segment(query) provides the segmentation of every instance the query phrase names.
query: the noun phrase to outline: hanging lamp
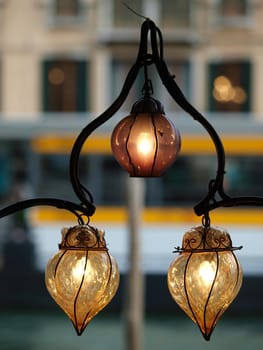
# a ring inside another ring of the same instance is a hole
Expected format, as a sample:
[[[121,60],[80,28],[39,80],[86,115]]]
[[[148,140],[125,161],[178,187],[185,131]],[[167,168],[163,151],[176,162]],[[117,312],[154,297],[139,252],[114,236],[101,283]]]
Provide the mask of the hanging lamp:
[[[135,103],[132,108],[131,114],[120,121],[114,129],[111,138],[111,145],[113,153],[121,166],[129,172],[130,176],[143,177],[152,177],[161,176],[175,161],[181,146],[181,140],[179,132],[173,123],[165,115],[162,104],[158,101],[152,98],[146,96]]]
[[[78,335],[81,335],[84,330],[93,317],[107,305],[114,296],[118,288],[119,282],[119,273],[117,264],[113,256],[109,254],[104,237],[104,232],[89,225],[77,225],[77,226],[62,229],[62,241],[59,247],[59,252],[50,259],[46,267],[45,280],[48,291],[52,297],[68,316],[72,322]]]
[[[213,330],[223,313],[227,309],[238,293],[241,287],[242,281],[242,270],[237,258],[232,251],[242,247],[233,248],[230,236],[226,230],[217,227],[205,226],[202,225],[192,228],[184,234],[183,239],[182,247],[175,250],[179,255],[171,264],[168,271],[168,288],[174,300],[182,309],[198,326],[205,339],[209,340]]]

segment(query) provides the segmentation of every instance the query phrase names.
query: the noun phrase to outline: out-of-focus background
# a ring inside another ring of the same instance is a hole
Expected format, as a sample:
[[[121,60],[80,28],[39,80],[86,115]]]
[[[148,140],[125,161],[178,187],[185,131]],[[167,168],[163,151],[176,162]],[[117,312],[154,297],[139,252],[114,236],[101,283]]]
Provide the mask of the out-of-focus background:
[[[76,201],[69,179],[68,167],[70,151],[75,138],[84,126],[108,107],[118,95],[130,66],[135,62],[142,19],[132,13],[118,0],[0,0],[0,195],[1,207],[23,199],[37,197],[56,197]],[[189,101],[206,116],[222,137],[227,154],[225,187],[230,195],[263,195],[263,100],[262,96],[263,76],[263,0],[126,0],[128,5],[155,21],[162,31],[165,45],[164,56],[170,70]],[[73,329],[67,330],[68,323],[64,324],[64,317],[47,294],[44,284],[44,272],[47,261],[57,250],[61,227],[75,225],[74,218],[64,211],[43,207],[27,210],[1,220],[0,241],[0,349],[53,349],[83,348],[83,344],[89,344],[89,349],[123,349],[122,317],[125,300],[125,277],[129,264],[129,245],[127,221],[127,175],[116,162],[111,154],[109,136],[115,124],[131,110],[132,104],[141,96],[142,80],[139,76],[129,96],[115,117],[95,132],[85,146],[80,168],[81,178],[93,195],[97,210],[90,223],[105,229],[109,249],[118,261],[122,276],[120,290],[110,306],[87,328],[88,338],[76,338]],[[174,304],[167,290],[166,275],[170,263],[174,258],[173,247],[180,245],[183,233],[202,219],[195,216],[192,208],[208,191],[208,182],[214,178],[216,170],[215,150],[208,136],[192,118],[181,111],[163,87],[153,66],[150,71],[154,89],[154,97],[163,102],[166,114],[179,128],[182,138],[182,150],[178,159],[163,177],[144,180],[145,195],[140,236],[141,268],[144,274],[145,348],[202,348],[206,346],[194,326]],[[240,294],[231,307],[225,322],[220,321],[215,333],[213,349],[235,346],[235,338],[239,339],[239,349],[247,348],[262,349],[263,301],[263,208],[247,207],[226,209],[218,209],[211,214],[212,224],[228,228],[234,245],[243,245],[243,249],[237,253],[243,267],[245,279]]]

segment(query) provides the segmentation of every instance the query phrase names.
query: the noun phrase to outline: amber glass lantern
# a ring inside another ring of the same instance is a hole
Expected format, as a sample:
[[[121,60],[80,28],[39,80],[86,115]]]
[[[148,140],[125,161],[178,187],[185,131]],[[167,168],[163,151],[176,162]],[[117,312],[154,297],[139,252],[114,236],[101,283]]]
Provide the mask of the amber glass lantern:
[[[52,297],[68,316],[72,322],[78,335],[81,335],[83,331],[93,317],[107,305],[116,293],[119,283],[119,273],[117,265],[114,258],[109,254],[104,237],[104,232],[88,225],[79,225],[68,229],[64,228],[62,231],[62,240],[59,252],[47,263],[45,279],[47,288]]]
[[[209,340],[212,332],[218,321],[224,312],[228,307],[239,292],[242,282],[242,272],[241,267],[232,250],[241,248],[233,248],[230,236],[224,229],[213,227],[206,228],[202,226],[198,226],[191,229],[184,234],[182,248],[177,248],[179,255],[170,265],[168,273],[168,284],[169,290],[174,300],[183,310],[199,327],[205,339]]]
[[[143,177],[152,177],[161,176],[168,167],[174,163],[181,146],[181,141],[179,131],[171,121],[167,119],[164,113],[163,108],[160,102],[150,97],[145,97],[134,104],[130,115],[121,120],[115,128],[112,134],[111,141],[112,151],[120,165],[129,172],[130,176]]]

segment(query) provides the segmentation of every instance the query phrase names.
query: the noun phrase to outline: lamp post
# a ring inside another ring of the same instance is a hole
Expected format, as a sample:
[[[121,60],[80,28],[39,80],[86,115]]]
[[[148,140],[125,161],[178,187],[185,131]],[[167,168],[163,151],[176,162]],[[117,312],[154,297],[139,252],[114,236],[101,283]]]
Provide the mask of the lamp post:
[[[126,285],[125,302],[125,317],[126,349],[131,350],[140,350],[142,347],[142,342],[144,314],[144,277],[142,267],[142,262],[140,238],[142,217],[142,212],[144,205],[144,180],[140,178],[132,178],[127,180],[128,206],[129,241],[128,245],[129,259]]]

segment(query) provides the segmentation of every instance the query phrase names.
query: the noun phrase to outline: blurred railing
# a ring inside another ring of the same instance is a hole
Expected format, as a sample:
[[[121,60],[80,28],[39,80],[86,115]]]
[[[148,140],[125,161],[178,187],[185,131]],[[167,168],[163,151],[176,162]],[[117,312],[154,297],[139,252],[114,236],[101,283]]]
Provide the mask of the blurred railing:
[[[68,133],[79,133],[85,125],[86,125],[99,114],[88,112],[86,113],[41,113],[37,115],[23,115],[11,116],[0,114],[0,139],[5,140],[14,138],[23,139],[30,139],[37,136],[49,133],[63,134]],[[234,134],[242,134],[246,135],[253,134],[262,134],[263,139],[263,115],[248,113],[204,113],[205,117],[210,121],[219,133]],[[166,114],[170,119],[174,121],[182,133],[188,133],[200,135],[205,133],[200,126],[189,116],[182,113],[167,110]],[[119,119],[129,114],[129,111],[120,111],[113,118],[99,128],[95,133],[101,133],[110,132]]]

